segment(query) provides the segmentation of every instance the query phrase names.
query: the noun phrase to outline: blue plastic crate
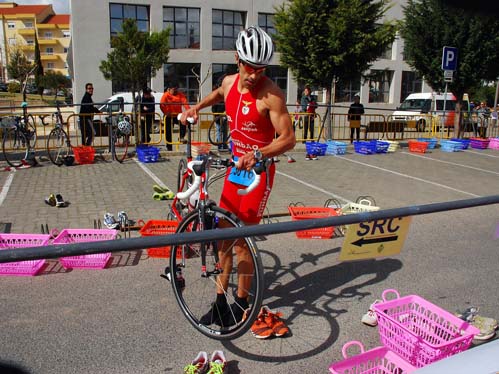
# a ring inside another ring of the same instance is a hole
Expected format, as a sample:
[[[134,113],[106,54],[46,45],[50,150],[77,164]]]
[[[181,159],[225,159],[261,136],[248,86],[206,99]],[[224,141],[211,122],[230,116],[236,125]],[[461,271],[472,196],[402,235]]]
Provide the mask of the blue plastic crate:
[[[319,156],[323,156],[326,154],[326,150],[328,145],[325,143],[321,143],[313,141],[307,141],[306,144],[306,150],[308,154],[313,154]]]
[[[470,143],[470,139],[452,138],[449,140],[453,141],[460,142],[463,150],[468,149]]]
[[[327,144],[326,154],[329,155],[342,155],[346,154],[346,152],[347,144],[343,142],[328,140],[326,144]]]
[[[436,146],[438,142],[438,139],[436,138],[419,138],[416,140],[420,142],[424,142],[428,143],[428,149],[434,149]]]
[[[440,144],[441,146],[441,150],[445,152],[455,152],[460,151],[464,148],[462,148],[462,143],[456,141],[446,140],[442,140]]]
[[[156,162],[158,161],[159,153],[159,148],[151,146],[138,145],[136,149],[137,151],[137,155],[140,162],[147,163],[151,163]]]
[[[376,141],[355,141],[353,142],[354,146],[354,151],[357,153],[367,155],[376,153]]]
[[[374,140],[374,141],[376,144],[376,153],[387,153],[390,146],[390,143],[380,140]]]

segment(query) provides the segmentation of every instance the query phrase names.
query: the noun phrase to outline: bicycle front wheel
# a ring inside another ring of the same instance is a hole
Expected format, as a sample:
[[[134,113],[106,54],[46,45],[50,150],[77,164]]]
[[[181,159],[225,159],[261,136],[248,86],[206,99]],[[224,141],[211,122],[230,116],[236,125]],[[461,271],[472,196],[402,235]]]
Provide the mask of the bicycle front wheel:
[[[172,246],[170,256],[170,265],[167,271],[177,301],[183,313],[192,325],[204,335],[217,340],[235,339],[248,331],[259,312],[262,303],[264,282],[262,261],[253,238],[239,238],[241,239],[217,240]],[[235,215],[217,206],[206,207],[204,222],[200,222],[200,215],[197,209],[186,216],[179,225],[177,233],[240,227],[241,223]]]
[[[30,114],[28,114],[25,118],[26,137],[29,142],[30,146],[31,149],[35,149],[36,142],[37,140],[36,125],[34,117]]]
[[[117,161],[121,163],[128,157],[128,149],[130,141],[130,135],[123,134],[120,130],[116,130],[116,131],[113,135],[114,144],[113,149],[113,158]]]
[[[19,167],[23,165],[23,160],[28,160],[29,150],[29,144],[27,139],[23,132],[16,128],[9,128],[4,130],[2,145],[2,149],[3,155],[7,163],[12,167]]]
[[[72,154],[72,150],[68,136],[66,132],[61,128],[54,128],[49,134],[47,141],[47,150],[48,156],[51,162],[57,166],[61,166],[64,162],[65,158]]]

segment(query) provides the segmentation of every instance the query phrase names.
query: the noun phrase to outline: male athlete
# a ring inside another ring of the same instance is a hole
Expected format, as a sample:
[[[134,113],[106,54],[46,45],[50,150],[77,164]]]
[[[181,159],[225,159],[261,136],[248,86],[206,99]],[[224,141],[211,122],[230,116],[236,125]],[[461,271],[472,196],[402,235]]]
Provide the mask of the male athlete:
[[[270,159],[294,148],[296,142],[291,120],[286,106],[284,94],[279,87],[263,74],[273,55],[273,42],[269,35],[259,27],[252,26],[239,33],[236,43],[236,62],[238,66],[238,73],[226,76],[221,85],[213,91],[197,104],[182,114],[181,121],[184,125],[188,117],[198,118],[198,111],[224,100],[232,144],[232,154],[239,170],[250,170],[259,162],[265,159]],[[271,190],[275,173],[275,164],[271,164],[267,171],[262,174],[259,186],[248,194],[241,196],[237,194],[237,190],[245,186],[245,180],[235,180],[233,175],[246,173],[235,173],[235,167],[228,171],[221,196],[220,206],[237,215],[239,219],[247,225],[258,224],[262,218]],[[224,271],[220,278],[223,288],[217,288],[217,299],[210,311],[201,318],[201,323],[208,325],[214,323],[223,326],[230,326],[242,320],[244,310],[248,307],[248,291],[252,278],[240,274],[253,273],[251,259],[245,260],[246,247],[236,245],[235,249],[238,259],[238,268],[239,272],[237,293],[231,313],[224,292],[228,285],[228,271]],[[224,254],[220,253],[221,264],[224,269]],[[228,258],[227,263],[230,269],[232,258]]]

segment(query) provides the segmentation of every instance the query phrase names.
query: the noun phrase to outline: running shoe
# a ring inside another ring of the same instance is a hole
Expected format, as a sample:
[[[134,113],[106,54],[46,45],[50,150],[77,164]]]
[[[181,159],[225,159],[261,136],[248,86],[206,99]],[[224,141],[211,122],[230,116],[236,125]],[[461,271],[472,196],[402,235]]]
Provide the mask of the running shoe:
[[[280,337],[285,335],[289,332],[289,328],[285,324],[280,318],[283,314],[280,312],[270,310],[266,305],[261,308],[261,313],[263,313],[265,323],[266,323],[276,337]]]
[[[318,160],[318,159],[317,155],[313,154],[311,154],[310,157],[311,160]]]
[[[288,155],[287,158],[287,162],[289,163],[293,163],[297,161],[293,158],[294,157]]]
[[[119,224],[111,213],[105,213],[104,218],[104,224],[107,228],[112,229],[117,229],[119,226]]]
[[[50,194],[49,197],[45,198],[45,203],[51,206],[56,206],[57,202],[56,203],[56,198],[54,194]]]
[[[250,329],[251,332],[254,337],[258,339],[266,339],[274,335],[272,328],[267,324],[266,319],[265,312],[263,308],[264,307],[262,307],[259,314],[256,319],[253,323]]]
[[[310,154],[306,154],[305,160],[311,160],[312,159]]]
[[[124,230],[129,223],[129,220],[127,215],[125,211],[119,211],[117,215],[118,220],[120,229]]]
[[[202,351],[200,351],[194,360],[188,365],[184,367],[184,374],[200,374],[205,372],[208,368],[208,357],[206,352]]]
[[[377,298],[370,306],[366,314],[365,313],[361,319],[361,322],[365,324],[373,327],[377,325],[378,323],[377,316],[374,310],[373,306],[378,303],[383,302]]]
[[[213,352],[209,365],[209,370],[207,374],[224,374],[227,366],[227,362],[225,357],[223,351],[217,350]]]
[[[61,194],[58,194],[55,196],[56,200],[56,206],[59,207],[64,207],[66,204]]]

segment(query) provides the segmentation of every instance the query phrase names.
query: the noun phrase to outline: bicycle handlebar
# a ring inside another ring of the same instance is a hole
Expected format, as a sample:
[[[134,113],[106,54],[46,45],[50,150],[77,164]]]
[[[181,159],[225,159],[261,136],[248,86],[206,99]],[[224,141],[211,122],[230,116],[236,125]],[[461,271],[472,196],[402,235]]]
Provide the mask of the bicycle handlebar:
[[[187,117],[186,119],[190,124],[194,124],[195,123],[195,119],[192,117]],[[177,119],[180,121],[182,114],[183,113],[179,113],[177,116]]]

